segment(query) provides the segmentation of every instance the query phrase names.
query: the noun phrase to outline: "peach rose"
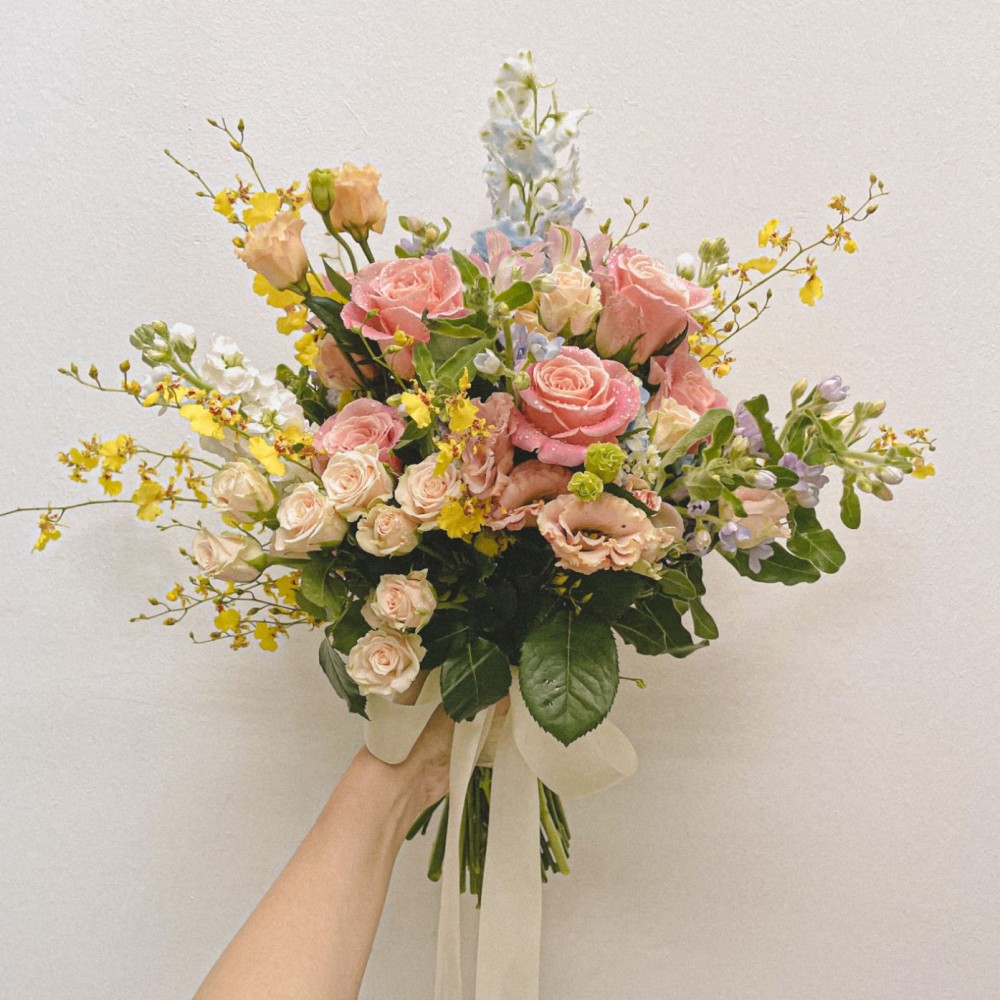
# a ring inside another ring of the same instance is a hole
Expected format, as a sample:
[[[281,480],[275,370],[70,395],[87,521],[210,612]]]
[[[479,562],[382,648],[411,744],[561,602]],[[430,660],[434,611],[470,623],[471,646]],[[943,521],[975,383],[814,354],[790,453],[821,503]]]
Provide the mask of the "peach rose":
[[[650,439],[653,446],[661,453],[666,453],[678,441],[698,422],[700,415],[675,399],[657,396],[658,405],[649,412],[651,427]]]
[[[418,631],[429,621],[436,607],[436,595],[434,589],[427,580],[427,571],[423,569],[406,574],[384,574],[363,605],[361,613],[367,623],[374,628],[387,628],[399,630],[410,629]]]
[[[229,582],[245,583],[255,580],[260,574],[261,570],[254,567],[250,562],[264,554],[261,546],[253,539],[241,533],[225,532],[217,536],[202,528],[194,537],[192,547],[194,559],[205,574],[213,578]]]
[[[571,475],[563,466],[542,463],[536,459],[531,459],[514,467],[506,485],[495,501],[494,507],[487,520],[488,526],[496,531],[502,529],[515,530],[534,526],[545,501],[555,498],[565,491]]]
[[[485,421],[488,431],[487,437],[470,437],[461,456],[460,475],[470,493],[477,498],[488,498],[498,495],[506,486],[513,466],[514,448],[510,433],[516,408],[513,398],[507,393],[497,392],[490,396],[485,403],[478,401],[477,408],[478,417]]]
[[[750,487],[740,487],[733,492],[743,504],[746,515],[738,518],[731,504],[727,500],[720,503],[719,516],[724,519],[735,521],[750,532],[747,538],[734,540],[738,548],[751,549],[762,543],[773,539],[790,537],[790,529],[781,523],[789,514],[788,504],[780,492]]]
[[[641,363],[683,333],[685,329],[697,330],[701,327],[692,318],[689,312],[705,307],[711,300],[711,292],[669,271],[662,263],[630,247],[619,247],[611,252],[606,263],[594,268],[593,275],[601,288],[603,307],[597,329],[596,344],[602,355],[613,355],[638,337],[631,356],[634,363]]]
[[[267,478],[254,466],[241,460],[226,463],[212,478],[211,491],[216,510],[230,514],[241,521],[250,520],[271,510],[275,502],[275,494]]]
[[[357,525],[356,539],[360,548],[372,555],[386,557],[406,554],[415,549],[419,541],[418,529],[420,522],[399,508],[383,504],[377,504],[363,514]]]
[[[387,214],[387,202],[380,197],[378,190],[379,172],[371,165],[360,167],[348,162],[333,172],[332,203],[329,213],[330,227],[339,232],[347,232],[359,239],[366,238],[370,231],[383,232]]]
[[[330,501],[338,513],[350,522],[356,520],[376,502],[387,500],[392,494],[392,478],[379,457],[379,446],[374,443],[365,443],[352,450],[339,452],[331,457],[322,475],[322,482]]]
[[[449,465],[440,476],[435,471],[437,458],[432,455],[407,468],[398,481],[395,492],[395,499],[405,512],[420,522],[420,531],[426,531],[437,527],[436,521],[446,503],[460,494],[461,486],[458,472],[454,465]]]
[[[315,466],[321,471],[331,456],[339,452],[353,450],[362,445],[371,443],[377,446],[380,461],[398,466],[398,459],[392,454],[392,450],[401,438],[406,428],[405,420],[395,409],[374,399],[360,398],[351,401],[338,412],[326,420],[314,434],[313,441],[317,453]]]
[[[272,552],[278,555],[298,555],[317,550],[326,545],[337,544],[342,541],[347,531],[347,523],[336,510],[333,504],[314,483],[301,483],[282,499],[277,514],[279,525],[272,539]]]
[[[592,350],[564,346],[558,357],[529,365],[530,386],[521,393],[522,412],[515,413],[512,436],[515,446],[537,453],[539,461],[571,467],[583,463],[587,447],[594,442],[613,441],[624,431],[635,417],[641,405],[640,388],[626,367],[618,362],[600,359]]]
[[[433,318],[459,318],[469,314],[463,303],[463,284],[458,269],[447,254],[439,254],[429,258],[409,258],[370,264],[353,276],[351,300],[342,310],[342,320],[347,328],[358,329],[367,337],[377,341],[391,340],[397,331],[423,342],[428,341],[430,334],[422,319],[424,313]],[[365,319],[372,310],[376,314],[372,319]]]
[[[407,690],[419,673],[421,661],[426,653],[418,635],[406,634],[390,629],[377,629],[366,634],[354,645],[346,660],[346,672],[357,684],[362,695],[374,694],[389,697]]]
[[[358,376],[345,354],[332,335],[326,334],[317,343],[317,353],[314,363],[315,370],[320,381],[326,388],[337,390],[353,390],[360,387]],[[366,364],[360,356],[352,355],[363,379],[371,378],[374,374],[374,367],[370,364]]]
[[[542,325],[548,333],[556,335],[565,333],[570,336],[579,336],[587,331],[601,308],[601,293],[588,274],[580,268],[569,264],[559,264],[543,281],[543,288],[538,301],[538,314]]]
[[[586,575],[602,570],[625,570],[657,551],[661,541],[660,534],[648,517],[638,508],[624,499],[604,492],[596,501],[586,502],[570,495],[563,495],[545,504],[538,516],[538,530],[553,548],[559,566]]]
[[[661,386],[646,408],[651,414],[659,409],[664,399],[671,399],[701,416],[709,409],[728,406],[726,397],[714,387],[701,364],[684,345],[668,357],[654,356],[650,362],[649,383]]]
[[[247,234],[244,248],[236,250],[236,255],[252,270],[260,274],[275,288],[281,290],[299,282],[304,278],[308,268],[308,258],[300,235],[305,223],[303,219],[286,210],[268,221],[260,223]]]

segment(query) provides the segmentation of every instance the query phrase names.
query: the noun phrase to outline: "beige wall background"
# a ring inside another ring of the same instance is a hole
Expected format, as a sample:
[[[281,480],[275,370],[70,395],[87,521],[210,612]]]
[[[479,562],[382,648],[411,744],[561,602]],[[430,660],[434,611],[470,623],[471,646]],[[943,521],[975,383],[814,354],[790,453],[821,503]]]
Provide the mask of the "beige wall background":
[[[760,223],[775,214],[807,233],[824,224],[832,193],[857,197],[875,168],[894,194],[859,234],[859,254],[822,258],[827,297],[812,311],[785,285],[772,317],[736,341],[739,364],[725,386],[734,399],[763,389],[778,401],[796,378],[841,373],[860,398],[886,398],[896,426],[932,423],[940,441],[937,479],[904,485],[891,505],[868,502],[843,572],[809,588],[758,587],[713,564],[710,602],[724,637],[691,660],[628,662],[649,689],[624,688],[614,714],[641,754],[635,778],[572,809],[574,874],[546,888],[543,996],[569,1000],[990,1000],[1000,995],[998,712],[996,581],[997,416],[998,12],[994,3],[766,4],[371,2],[328,4],[9,0],[0,12],[0,318],[3,334],[0,506],[95,494],[66,481],[54,455],[94,430],[109,436],[144,418],[124,401],[76,388],[53,370],[72,360],[114,372],[134,325],[158,317],[236,336],[263,361],[287,349],[228,244],[229,230],[160,151],[166,145],[220,185],[239,165],[203,117],[244,115],[263,172],[278,182],[348,158],[380,165],[392,211],[450,216],[463,235],[487,218],[477,131],[500,58],[528,44],[569,105],[594,106],[583,132],[583,175],[597,224],[628,194],[652,196],[646,246],[666,259],[720,233],[747,256]],[[315,639],[305,636],[273,655],[189,643],[185,631],[127,622],[182,572],[177,534],[152,531],[125,511],[78,511],[58,545],[31,556],[32,520],[3,519],[0,662],[0,995],[11,1000],[164,1000],[188,995],[288,857],[353,753],[360,735],[315,665]],[[423,878],[427,843],[403,851],[364,997],[430,997],[438,890]],[[145,414],[150,436],[169,443],[173,427]]]

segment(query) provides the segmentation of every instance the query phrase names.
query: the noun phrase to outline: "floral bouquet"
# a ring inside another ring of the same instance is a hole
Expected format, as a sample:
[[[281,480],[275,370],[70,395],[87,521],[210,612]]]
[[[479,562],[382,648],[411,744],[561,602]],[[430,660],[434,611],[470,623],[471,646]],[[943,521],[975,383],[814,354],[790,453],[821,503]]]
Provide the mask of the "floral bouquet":
[[[858,207],[834,196],[831,220],[815,239],[803,240],[775,219],[763,222],[752,256],[733,262],[725,239],[708,239],[670,268],[635,247],[645,207],[625,198],[630,220],[588,236],[578,231],[578,133],[586,111],[562,111],[551,86],[540,83],[529,52],[503,64],[482,135],[493,220],[460,250],[449,239],[451,226],[402,215],[403,237],[378,257],[369,242],[386,227],[387,210],[372,166],[313,170],[304,186],[266,187],[244,142],[244,126],[210,120],[245,161],[250,177],[218,191],[185,166],[235,233],[236,254],[254,274],[253,289],[277,310],[277,330],[294,338],[294,360],[264,372],[226,335],[198,343],[191,326],[141,325],[130,338],[148,369],[140,382],[125,360],[120,384],[107,385],[95,367],[62,372],[84,385],[133,397],[142,408],[177,413],[200,443],[160,453],[129,433],[81,441],[59,457],[77,483],[96,475],[104,498],[40,509],[38,550],[60,536],[68,510],[88,504],[131,504],[140,519],[193,531],[181,553],[195,569],[139,618],[175,625],[206,604],[215,616],[209,639],[272,650],[292,628],[321,629],[319,664],[350,711],[370,718],[369,745],[387,759],[399,759],[438,702],[457,722],[451,787],[431,853],[430,877],[446,877],[441,932],[453,938],[457,887],[498,899],[489,927],[521,925],[529,978],[534,916],[501,901],[517,877],[531,894],[549,872],[567,872],[569,833],[561,797],[593,790],[634,768],[627,741],[607,721],[620,681],[616,636],[643,654],[685,657],[718,636],[704,599],[702,560],[719,558],[752,582],[810,583],[842,567],[844,551],[816,514],[832,468],[840,470],[839,519],[850,529],[861,523],[860,493],[888,501],[903,477],[933,475],[926,428],[897,433],[879,421],[884,402],[845,403],[849,389],[835,376],[791,386],[789,410],[776,420],[762,394],[730,406],[718,385],[734,363],[731,340],[767,312],[775,279],[793,278],[807,307],[823,296],[819,251],[856,252],[853,228],[873,215],[886,191],[875,175]],[[329,236],[328,251],[310,256],[302,239],[308,218]],[[423,672],[425,682],[415,705],[405,694]],[[427,831],[434,809],[420,818],[412,833]]]

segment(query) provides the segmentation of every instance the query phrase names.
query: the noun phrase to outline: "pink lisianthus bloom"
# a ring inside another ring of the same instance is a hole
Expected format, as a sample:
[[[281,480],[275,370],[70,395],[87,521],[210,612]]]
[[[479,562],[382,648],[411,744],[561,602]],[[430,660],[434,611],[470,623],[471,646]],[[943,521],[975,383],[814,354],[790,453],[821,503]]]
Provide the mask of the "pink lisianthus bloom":
[[[367,444],[376,444],[379,460],[399,470],[399,459],[391,452],[405,432],[406,424],[402,416],[392,407],[373,399],[361,398],[350,402],[341,411],[327,419],[315,434],[313,441],[317,453],[314,462],[317,471],[322,472],[326,467],[331,456],[339,452],[350,451]]]
[[[507,486],[514,461],[514,445],[511,439],[511,428],[516,407],[513,399],[508,393],[496,392],[484,402],[477,402],[477,418],[485,422],[486,432],[485,436],[471,435],[461,455],[460,476],[468,491],[477,498],[486,499],[496,496]]]
[[[649,382],[660,387],[658,391],[649,401],[647,409],[651,416],[660,408],[662,401],[670,399],[701,416],[709,409],[728,406],[726,397],[715,388],[700,362],[690,352],[686,345],[683,346],[667,357],[655,356],[650,360]]]
[[[554,358],[529,365],[530,386],[520,394],[523,411],[514,414],[512,438],[517,447],[536,453],[540,462],[573,467],[583,463],[587,448],[591,443],[614,441],[631,423],[641,406],[640,388],[627,368],[618,362],[601,359],[590,350],[567,346]]]
[[[620,247],[610,252],[606,263],[594,267],[593,276],[600,287],[603,305],[596,333],[596,346],[603,356],[613,355],[637,338],[631,361],[639,365],[686,331],[697,331],[701,326],[690,316],[691,312],[705,307],[711,300],[711,292],[669,271],[662,263],[630,247]]]
[[[359,329],[364,336],[377,341],[391,340],[397,331],[422,342],[428,342],[431,333],[421,319],[424,313],[433,318],[457,319],[470,314],[463,304],[463,284],[458,269],[447,254],[439,254],[433,257],[411,258],[369,264],[351,278],[352,286],[351,301],[342,309],[342,320],[349,329]],[[371,311],[376,315],[366,318]]]
[[[535,526],[538,516],[546,501],[554,498],[565,492],[571,473],[560,465],[545,464],[534,458],[515,466],[503,490],[497,495],[493,509],[487,518],[487,525],[494,530],[508,529],[513,531]]]
[[[553,548],[559,566],[586,575],[602,570],[623,570],[632,567],[641,559],[652,561],[663,548],[664,535],[641,510],[626,500],[604,492],[596,501],[586,502],[570,495],[563,495],[545,504],[538,516],[538,530]]]

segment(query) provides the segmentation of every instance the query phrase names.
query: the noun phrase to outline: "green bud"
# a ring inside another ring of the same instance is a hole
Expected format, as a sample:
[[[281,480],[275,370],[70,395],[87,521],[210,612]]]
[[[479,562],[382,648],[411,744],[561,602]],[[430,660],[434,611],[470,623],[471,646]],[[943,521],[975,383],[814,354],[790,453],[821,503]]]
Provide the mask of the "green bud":
[[[873,418],[880,416],[885,411],[886,405],[886,401],[882,400],[868,404],[868,417]]]
[[[808,381],[803,378],[797,381],[793,386],[790,393],[791,399],[793,406],[804,394],[808,387]]]
[[[596,500],[603,492],[603,483],[600,477],[589,471],[574,473],[568,484],[568,491],[583,501],[588,502]]]
[[[611,483],[616,479],[621,469],[625,455],[621,448],[616,443],[594,443],[588,447],[585,457],[584,467],[586,472],[595,476],[603,483]]]
[[[333,206],[334,196],[334,185],[337,173],[333,170],[317,168],[309,173],[310,199],[315,209],[322,214],[329,212]]]
[[[513,377],[513,382],[516,389],[521,390],[525,390],[530,386],[531,382],[530,376],[527,372],[522,370],[515,373]]]

